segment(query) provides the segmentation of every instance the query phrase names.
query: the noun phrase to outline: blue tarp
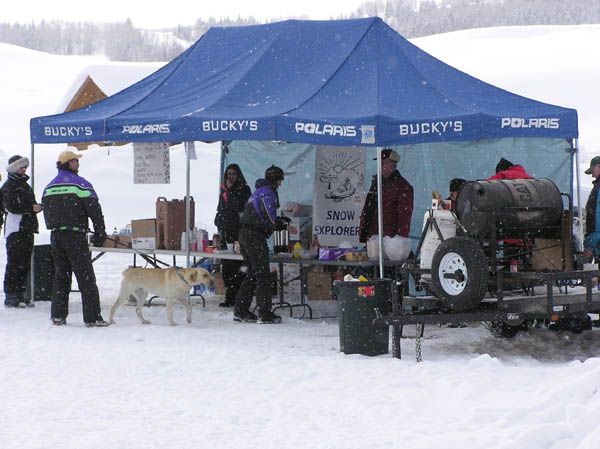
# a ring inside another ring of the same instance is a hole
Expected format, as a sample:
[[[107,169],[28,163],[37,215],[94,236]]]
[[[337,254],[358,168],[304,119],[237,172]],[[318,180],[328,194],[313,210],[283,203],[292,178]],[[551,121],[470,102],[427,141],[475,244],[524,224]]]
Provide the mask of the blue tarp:
[[[73,112],[31,119],[31,143],[164,141],[168,142],[233,140],[276,141],[345,146],[377,146],[521,137],[574,138],[578,136],[576,111],[531,100],[494,87],[453,68],[414,46],[378,18],[333,21],[287,21],[263,25],[211,29],[189,49],[149,77],[102,101]]]

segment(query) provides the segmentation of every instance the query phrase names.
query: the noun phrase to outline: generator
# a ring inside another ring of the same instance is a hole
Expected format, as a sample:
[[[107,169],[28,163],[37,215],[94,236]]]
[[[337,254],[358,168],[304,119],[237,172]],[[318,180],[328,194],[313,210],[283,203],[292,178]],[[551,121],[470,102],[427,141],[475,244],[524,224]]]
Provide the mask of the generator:
[[[466,182],[459,191],[454,211],[430,209],[426,214],[423,230],[417,251],[419,257],[419,268],[427,272],[421,276],[421,281],[449,310],[464,311],[476,308],[487,293],[497,291],[497,273],[501,271],[516,272],[534,270],[535,257],[539,252],[558,249],[560,260],[548,258],[548,264],[537,263],[536,270],[542,269],[565,271],[573,266],[572,228],[571,223],[572,204],[569,196],[561,193],[553,182],[547,179],[512,179],[510,180],[474,181]]]

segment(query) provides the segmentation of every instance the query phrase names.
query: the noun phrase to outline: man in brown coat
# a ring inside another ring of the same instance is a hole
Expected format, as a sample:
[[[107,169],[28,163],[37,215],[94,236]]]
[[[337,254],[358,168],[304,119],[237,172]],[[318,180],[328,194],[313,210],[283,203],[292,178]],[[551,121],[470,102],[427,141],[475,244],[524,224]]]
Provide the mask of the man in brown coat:
[[[398,153],[391,149],[384,149],[381,153],[383,224],[383,237],[393,237],[400,236],[408,239],[413,209],[413,188],[407,180],[401,176],[396,167],[400,157]],[[359,240],[365,244],[372,236],[378,235],[377,190],[377,177],[374,176],[360,217]]]

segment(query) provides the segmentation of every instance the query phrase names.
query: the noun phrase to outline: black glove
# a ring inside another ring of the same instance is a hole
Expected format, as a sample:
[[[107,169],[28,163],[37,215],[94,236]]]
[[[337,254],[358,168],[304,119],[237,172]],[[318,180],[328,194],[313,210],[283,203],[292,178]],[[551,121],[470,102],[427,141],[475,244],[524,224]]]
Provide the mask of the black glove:
[[[278,231],[286,229],[289,222],[289,219],[286,220],[287,217],[276,217],[273,227],[274,227],[274,230]]]
[[[107,237],[106,233],[102,232],[94,232],[92,239],[92,245],[96,247],[102,247]]]

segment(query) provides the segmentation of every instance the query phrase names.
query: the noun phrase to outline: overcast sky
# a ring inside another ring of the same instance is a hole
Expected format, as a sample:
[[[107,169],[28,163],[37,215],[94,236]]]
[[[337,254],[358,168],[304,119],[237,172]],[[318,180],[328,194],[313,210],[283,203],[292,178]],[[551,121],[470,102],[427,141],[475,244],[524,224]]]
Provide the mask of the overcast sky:
[[[186,25],[193,24],[197,18],[219,17],[247,17],[251,15],[258,19],[295,17],[304,16],[311,19],[325,19],[352,12],[366,0],[193,0],[171,0],[164,2],[150,2],[119,0],[100,0],[95,2],[82,0],[1,0],[0,13],[0,22],[19,22],[24,23],[43,20],[90,21],[123,21],[129,17],[137,28],[156,28],[172,26],[179,24]]]

